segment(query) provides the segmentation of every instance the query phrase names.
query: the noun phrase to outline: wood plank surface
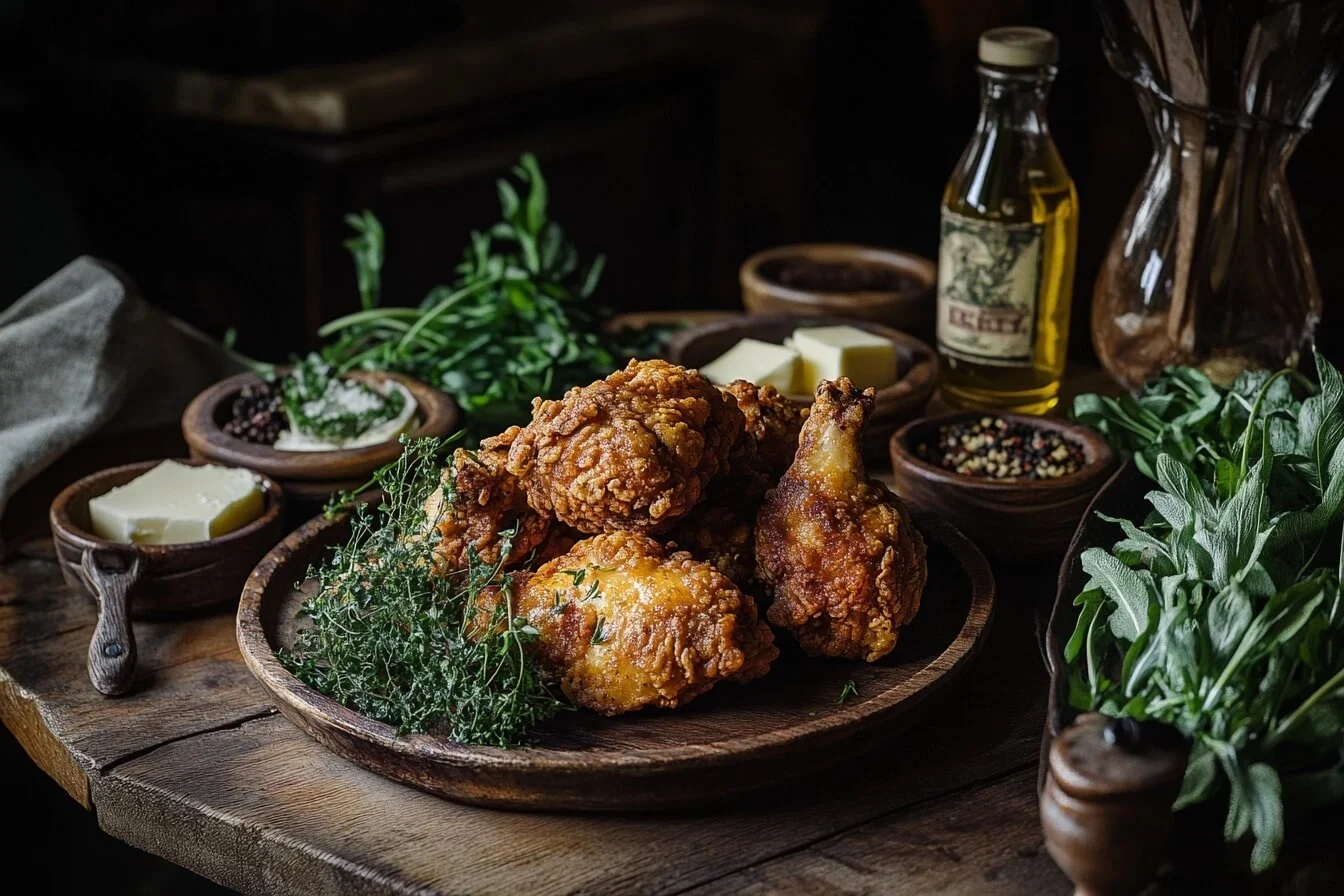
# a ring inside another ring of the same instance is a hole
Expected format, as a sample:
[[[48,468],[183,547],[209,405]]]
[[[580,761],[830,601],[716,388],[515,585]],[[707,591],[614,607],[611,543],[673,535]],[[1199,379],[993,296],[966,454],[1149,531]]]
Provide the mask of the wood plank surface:
[[[947,895],[996,893],[1000,896],[1062,896],[1072,891],[1072,885],[1045,852],[1036,807],[1036,771],[1026,769],[985,784],[973,786],[945,800],[922,804],[777,858],[722,877],[688,892],[697,896],[753,896],[784,891],[814,893],[857,894],[915,891]]]
[[[86,777],[163,743],[273,712],[271,704],[242,664],[233,634],[233,618],[228,611],[184,619],[135,623],[140,659],[136,691],[122,698],[105,698],[94,690],[87,677],[86,652],[97,614],[92,601],[64,585],[54,560],[29,555],[47,553],[40,543],[0,566],[0,718],[39,765],[79,801],[88,805]]]
[[[265,719],[167,744],[93,779],[93,794],[102,827],[116,836],[224,884],[254,893],[322,893],[333,889],[459,892],[678,892],[901,810],[1015,771],[1034,777],[1043,722],[1044,676],[1033,634],[1032,591],[1025,586],[1037,578],[1018,582],[971,677],[915,730],[831,775],[707,810],[672,814],[616,815],[521,814],[461,806],[387,781],[335,757],[279,718]]]

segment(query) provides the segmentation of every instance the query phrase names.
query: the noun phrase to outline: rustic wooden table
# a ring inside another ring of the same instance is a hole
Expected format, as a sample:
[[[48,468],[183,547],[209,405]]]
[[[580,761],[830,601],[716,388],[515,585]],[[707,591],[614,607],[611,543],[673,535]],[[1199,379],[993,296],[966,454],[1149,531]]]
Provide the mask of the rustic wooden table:
[[[869,759],[828,775],[713,809],[669,815],[604,816],[519,814],[456,805],[377,777],[330,754],[278,715],[240,661],[230,612],[176,622],[136,623],[141,667],[149,674],[132,696],[104,699],[88,683],[83,663],[95,616],[93,605],[63,584],[46,539],[24,540],[0,567],[0,717],[36,763],[116,837],[237,890],[260,893],[401,892],[724,892],[835,889],[853,891],[1065,893],[1069,884],[1042,849],[1034,789],[1047,683],[1035,636],[1035,613],[1052,596],[1054,568],[999,572],[1000,604],[987,645],[968,675],[912,732],[874,748]]]
[[[910,733],[875,745],[869,758],[814,779],[710,809],[659,815],[519,814],[458,805],[380,778],[333,756],[278,715],[239,657],[231,612],[172,622],[136,623],[143,681],[133,695],[108,700],[91,689],[85,670],[85,653],[95,619],[94,606],[62,583],[40,516],[48,492],[99,464],[173,453],[172,439],[161,436],[76,453],[12,501],[5,529],[12,550],[0,567],[0,717],[35,762],[112,835],[232,888],[251,893],[410,892],[574,892],[725,893],[795,891],[1067,894],[1071,886],[1043,850],[1036,803],[1036,774],[1044,717],[1046,678],[1037,643],[1037,620],[1054,596],[1055,562],[1017,570],[998,568],[999,602],[989,640],[970,672]]]

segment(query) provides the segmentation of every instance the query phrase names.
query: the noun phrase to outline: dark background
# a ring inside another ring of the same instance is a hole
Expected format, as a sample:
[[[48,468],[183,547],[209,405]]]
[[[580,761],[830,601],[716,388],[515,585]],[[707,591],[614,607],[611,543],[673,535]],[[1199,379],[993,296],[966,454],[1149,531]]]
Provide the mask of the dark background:
[[[1148,135],[1129,87],[1106,67],[1092,5],[1076,0],[753,0],[702,2],[463,0],[459,3],[356,0],[0,0],[0,308],[82,252],[102,256],[125,267],[150,299],[216,336],[236,327],[242,351],[269,360],[315,344],[317,325],[357,306],[352,266],[342,247],[344,213],[369,207],[387,227],[384,302],[410,305],[452,274],[470,230],[497,220],[494,182],[526,149],[537,153],[551,186],[552,211],[585,255],[605,252],[610,266],[597,298],[617,309],[736,307],[738,265],[752,251],[795,240],[852,240],[936,254],[939,195],[976,118],[975,41],[985,27],[1031,22],[1058,33],[1063,51],[1049,114],[1055,137],[1081,193],[1081,220],[1072,355],[1091,357],[1086,328],[1092,284],[1113,230],[1149,156]],[[173,892],[207,885],[97,834],[95,821],[31,768],[12,740],[0,734],[0,774],[24,825],[2,851],[7,875],[30,872],[54,890],[95,883],[102,892]],[[1335,215],[1344,200],[1344,98],[1328,96],[1288,171],[1326,301],[1324,343],[1334,345],[1334,298],[1344,286]]]

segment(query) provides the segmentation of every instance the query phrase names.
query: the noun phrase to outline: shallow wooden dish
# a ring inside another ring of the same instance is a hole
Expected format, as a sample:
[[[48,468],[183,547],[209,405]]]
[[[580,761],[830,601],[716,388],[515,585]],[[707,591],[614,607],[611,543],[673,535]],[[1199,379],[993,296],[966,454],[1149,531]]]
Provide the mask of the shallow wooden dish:
[[[908,252],[854,244],[797,244],[777,247],[752,255],[740,267],[739,275],[743,305],[749,312],[757,314],[790,314],[808,316],[836,316],[865,320],[886,325],[922,336],[932,338],[935,310],[936,266],[932,260]],[[796,260],[890,269],[911,282],[909,288],[898,290],[840,292],[786,286],[779,282],[777,272],[785,263]]]
[[[898,382],[877,392],[874,410],[865,432],[865,454],[871,457],[885,457],[889,437],[897,427],[921,414],[938,385],[940,368],[936,354],[930,346],[915,337],[883,325],[866,321],[835,317],[802,317],[794,315],[735,315],[708,321],[673,334],[665,351],[668,360],[686,367],[697,368],[714,360],[745,337],[780,344],[799,327],[843,325],[855,326],[890,340],[896,346],[900,375]],[[789,396],[800,403],[811,405],[814,400],[812,393]]]
[[[245,586],[237,621],[239,646],[249,668],[293,723],[336,753],[377,773],[453,800],[502,808],[545,810],[653,810],[709,803],[746,791],[771,786],[853,757],[906,726],[967,669],[985,636],[995,603],[994,579],[982,554],[951,525],[932,516],[915,517],[929,547],[929,579],[921,610],[891,655],[878,664],[805,659],[789,644],[767,678],[744,687],[720,686],[679,711],[646,711],[610,720],[585,711],[562,713],[538,734],[538,746],[508,750],[468,746],[427,735],[396,736],[395,729],[359,715],[301,683],[278,661],[275,650],[291,642],[303,594],[293,588],[311,564],[348,536],[348,522],[316,518],[297,530],[262,560]],[[846,681],[853,679],[859,695],[841,705],[837,701]]]
[[[319,510],[334,492],[355,490],[368,482],[373,472],[396,459],[403,449],[397,440],[354,449],[318,452],[281,451],[269,446],[255,444],[227,435],[222,427],[230,418],[233,403],[244,386],[261,383],[259,376],[249,372],[224,379],[197,395],[182,415],[182,431],[193,458],[254,470],[277,480],[290,500],[292,517],[305,520]],[[356,371],[349,376],[374,383],[393,379],[409,390],[417,402],[420,425],[410,432],[411,437],[442,437],[458,430],[461,414],[452,397],[420,381],[394,373]]]
[[[964,531],[991,557],[1005,562],[1024,563],[1061,555],[1090,501],[1114,470],[1116,458],[1108,444],[1090,428],[1062,420],[994,412],[994,416],[1062,433],[1082,445],[1087,463],[1081,471],[1058,479],[1035,481],[1002,481],[962,476],[924,461],[917,454],[917,445],[934,440],[940,426],[986,416],[984,411],[960,411],[933,416],[909,423],[890,437],[890,456],[896,489],[912,506],[944,516]]]
[[[50,506],[49,519],[58,561],[66,583],[98,602],[101,611],[90,648],[90,677],[102,693],[122,693],[131,686],[135,660],[134,635],[128,620],[184,614],[236,601],[253,566],[283,536],[285,500],[280,486],[271,478],[258,473],[266,496],[262,515],[236,531],[206,541],[171,545],[130,545],[107,541],[91,533],[88,501],[135,478],[160,463],[155,460],[106,469],[76,481],[61,492]],[[206,461],[181,461],[196,466]]]

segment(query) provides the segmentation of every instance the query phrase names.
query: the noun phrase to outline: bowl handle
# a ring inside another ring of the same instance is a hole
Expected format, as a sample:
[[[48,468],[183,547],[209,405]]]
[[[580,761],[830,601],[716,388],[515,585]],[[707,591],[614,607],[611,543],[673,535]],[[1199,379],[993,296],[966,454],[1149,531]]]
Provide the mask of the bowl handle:
[[[125,554],[111,554],[123,561],[119,568],[103,566],[94,548],[85,548],[81,558],[81,567],[98,601],[99,615],[88,651],[88,674],[95,689],[107,696],[121,696],[129,690],[133,680],[137,654],[134,635],[130,622],[130,606],[133,590],[140,577],[143,566],[141,555],[133,550]]]

